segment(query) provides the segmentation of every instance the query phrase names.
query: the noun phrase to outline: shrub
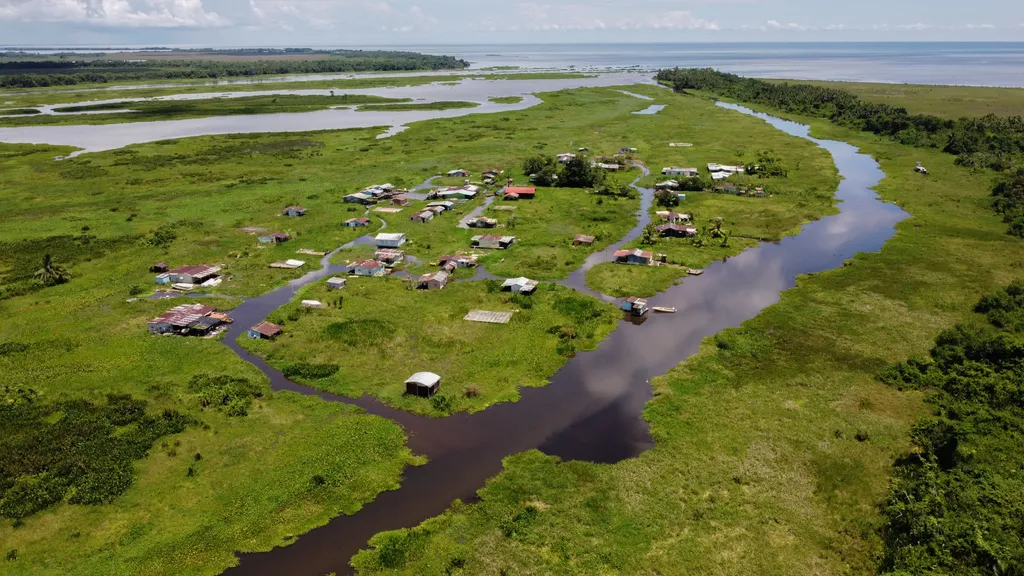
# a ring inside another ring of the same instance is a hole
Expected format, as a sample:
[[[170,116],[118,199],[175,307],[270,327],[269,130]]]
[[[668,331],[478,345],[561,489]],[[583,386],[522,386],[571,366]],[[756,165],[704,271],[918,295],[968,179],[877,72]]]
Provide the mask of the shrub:
[[[92,504],[109,502],[127,490],[134,480],[133,462],[145,456],[155,441],[161,437],[183,431],[190,421],[182,414],[167,410],[159,415],[147,415],[145,402],[126,395],[108,395],[106,404],[95,404],[85,400],[73,400],[56,403],[41,403],[33,390],[4,388],[0,393],[0,454],[5,455],[0,460],[0,516],[17,519],[29,516],[66,498],[73,504]]]
[[[200,405],[204,408],[212,408],[223,412],[230,416],[245,416],[254,398],[263,396],[263,388],[245,378],[237,378],[226,375],[212,376],[205,374],[193,376],[188,387],[190,391],[197,395]]]
[[[284,368],[283,373],[286,377],[291,378],[320,379],[327,378],[333,375],[339,370],[339,366],[334,364],[295,363],[289,365]]]

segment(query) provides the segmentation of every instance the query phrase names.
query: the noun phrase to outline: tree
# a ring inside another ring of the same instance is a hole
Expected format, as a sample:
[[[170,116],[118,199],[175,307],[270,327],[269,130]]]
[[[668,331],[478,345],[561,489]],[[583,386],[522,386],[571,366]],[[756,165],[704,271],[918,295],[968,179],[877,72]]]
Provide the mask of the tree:
[[[555,166],[553,165],[546,165],[537,172],[531,174],[531,181],[538,186],[554,186],[559,179]]]
[[[550,168],[554,172],[557,166],[557,162],[555,158],[548,156],[538,154],[538,155],[528,158],[524,161],[523,168],[524,174],[528,176],[539,174],[547,168]]]
[[[578,188],[587,188],[595,186],[603,180],[603,173],[597,168],[591,165],[591,161],[587,156],[580,154],[568,161],[564,166],[559,177],[559,186]]]
[[[770,150],[763,150],[758,153],[757,163],[746,165],[746,172],[752,175],[756,175],[762,178],[779,177],[787,177],[788,172],[781,160]]]
[[[993,200],[992,204],[997,213],[1001,214],[1005,223],[1009,224],[1008,233],[1018,237],[1024,237],[1024,168],[1020,168],[1005,176],[992,190]]]
[[[655,200],[658,206],[670,208],[675,207],[679,205],[679,199],[677,194],[671,191],[664,191],[656,193]]]
[[[709,232],[711,238],[717,239],[726,237],[729,233],[723,229],[724,220],[718,216],[709,220],[710,227]]]
[[[653,224],[648,224],[643,230],[640,240],[641,244],[652,246],[656,244],[658,240],[658,235]]]
[[[64,268],[53,263],[50,253],[44,256],[42,268],[36,271],[34,275],[36,279],[42,282],[44,286],[52,286],[65,283],[69,281],[71,277],[70,273]]]

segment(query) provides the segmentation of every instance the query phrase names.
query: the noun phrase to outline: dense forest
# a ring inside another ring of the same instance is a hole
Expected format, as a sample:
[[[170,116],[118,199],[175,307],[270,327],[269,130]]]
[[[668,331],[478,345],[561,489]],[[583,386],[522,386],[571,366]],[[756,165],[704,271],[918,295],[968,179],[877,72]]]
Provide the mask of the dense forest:
[[[1000,183],[993,192],[995,208],[1009,225],[1008,233],[1024,238],[1024,173],[1015,168],[1024,164],[1024,116],[999,117],[991,114],[980,118],[945,119],[929,115],[911,115],[904,108],[864,101],[855,95],[840,89],[806,84],[771,82],[724,73],[709,69],[673,69],[660,71],[657,77],[659,81],[672,86],[675,91],[698,90],[741,101],[766,105],[787,112],[825,118],[837,124],[888,137],[903,144],[937,149],[956,156],[956,164],[971,168],[987,168],[1003,173]]]
[[[407,52],[373,51],[353,51],[307,52],[318,58],[254,59],[232,59],[238,56],[280,56],[286,52],[260,51],[207,51],[191,54],[185,50],[179,59],[109,59],[62,54],[51,57],[16,53],[0,53],[0,88],[24,88],[73,85],[83,83],[103,83],[117,81],[172,79],[201,79],[289,74],[463,69],[470,64],[465,61],[449,56],[438,56]],[[308,53],[299,51],[300,56]]]
[[[885,383],[902,388],[923,390],[934,413],[915,424],[912,435],[915,451],[896,463],[890,496],[882,509],[885,515],[883,571],[894,576],[941,574],[1010,576],[1024,574],[1024,405],[1024,283],[1017,283],[983,299],[977,304],[978,322],[956,326],[940,334],[928,360],[913,360],[888,367],[880,376]]]

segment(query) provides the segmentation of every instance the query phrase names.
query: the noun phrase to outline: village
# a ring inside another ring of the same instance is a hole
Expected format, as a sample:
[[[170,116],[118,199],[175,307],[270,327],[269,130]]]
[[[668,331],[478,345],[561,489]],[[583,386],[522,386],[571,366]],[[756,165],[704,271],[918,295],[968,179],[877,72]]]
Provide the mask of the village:
[[[480,182],[469,181],[470,171],[459,168],[441,175],[449,179],[464,178],[462,184],[432,186],[425,192],[400,188],[388,183],[371,185],[342,197],[342,203],[361,207],[364,213],[341,221],[339,226],[364,234],[352,244],[357,253],[372,247],[372,252],[329,267],[342,273],[326,276],[322,285],[339,297],[300,298],[298,308],[308,310],[342,307],[344,291],[353,279],[395,277],[411,289],[428,292],[444,290],[451,282],[476,279],[486,257],[515,248],[518,237],[510,232],[519,217],[514,213],[519,202],[532,202],[538,195],[537,185],[517,185],[514,177],[506,177],[504,170],[493,168],[481,172]],[[673,209],[652,209],[658,223],[650,225],[655,235],[663,240],[697,238],[699,231],[690,215],[674,208],[686,201],[687,180],[699,181],[701,175],[696,168],[664,167],[660,174],[675,178],[653,185],[658,206],[671,205]],[[230,330],[231,316],[209,305],[187,304],[175,306],[147,323],[151,334],[214,338]],[[151,266],[156,285],[181,294],[217,287],[230,278],[226,264],[182,264],[172,267],[162,261]],[[445,226],[454,229],[483,230],[472,234],[462,248],[425,262],[407,253],[408,246],[416,244],[418,226]],[[710,180],[717,184],[701,191],[765,197],[764,188],[758,187],[751,193],[746,186],[721,181],[745,171],[743,166],[712,164],[707,165]],[[609,262],[624,266],[665,266],[666,255],[642,248],[625,248],[612,251]],[[672,314],[676,309],[649,305],[645,297],[623,297],[618,306],[625,320],[641,325],[650,311]],[[604,173],[621,173],[634,166],[636,149],[627,147],[615,154],[588,162],[591,168]],[[405,381],[407,395],[431,398],[440,390],[441,375],[421,370]],[[296,238],[286,225],[278,230],[249,226],[240,229],[256,237],[257,248],[281,246]],[[287,323],[265,320],[245,329],[248,340],[273,342],[288,332]],[[500,279],[500,290],[517,299],[535,294],[542,282],[525,276]],[[509,324],[516,310],[473,309],[464,314],[464,322],[496,325]],[[572,249],[592,251],[598,242],[598,235],[577,233],[563,239]],[[271,261],[267,267],[286,270],[302,269],[307,263],[305,259],[287,258]],[[309,211],[298,204],[282,207],[280,214],[286,220],[308,217]],[[403,231],[388,231],[378,215],[407,222]],[[555,161],[565,166],[590,150],[583,148],[577,153],[557,154]],[[330,252],[301,247],[296,254],[323,258],[326,265]],[[678,275],[700,275],[703,270],[683,267]],[[503,219],[482,214],[488,209],[513,216]],[[450,216],[472,203],[476,208],[463,216]],[[431,270],[415,275],[408,269],[432,266]]]

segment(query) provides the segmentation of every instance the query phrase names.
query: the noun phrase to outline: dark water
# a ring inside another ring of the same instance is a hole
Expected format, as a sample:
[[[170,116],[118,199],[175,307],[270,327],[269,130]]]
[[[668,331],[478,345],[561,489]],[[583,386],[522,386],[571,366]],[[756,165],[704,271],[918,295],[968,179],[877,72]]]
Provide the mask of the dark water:
[[[678,314],[653,315],[640,326],[625,321],[593,351],[581,353],[566,363],[546,387],[522,389],[519,402],[499,404],[477,414],[458,414],[442,419],[423,418],[392,409],[368,397],[354,400],[314,391],[287,381],[279,373],[237,347],[233,337],[293,297],[291,286],[243,303],[233,314],[237,321],[225,343],[270,376],[272,387],[355,404],[374,414],[393,419],[406,429],[412,451],[429,456],[429,464],[405,470],[399,490],[383,493],[353,516],[341,516],[297,539],[293,544],[264,553],[241,554],[239,566],[228,571],[236,575],[294,575],[351,574],[348,559],[379,531],[413,526],[444,511],[454,498],[471,499],[486,479],[500,472],[502,457],[534,448],[562,458],[610,463],[633,457],[652,447],[647,424],[640,416],[651,395],[650,378],[663,374],[696,352],[702,339],[754,317],[765,307],[778,301],[782,291],[793,286],[797,275],[836,268],[859,251],[877,251],[894,233],[894,225],[909,215],[894,205],[881,202],[870,189],[884,176],[875,162],[846,143],[814,140],[831,153],[844,178],[837,191],[840,213],[804,226],[800,233],[776,243],[764,244],[706,268],[704,275],[690,278],[651,299],[653,305],[678,307]],[[807,127],[757,114],[785,132],[807,138]],[[587,266],[609,260],[609,250],[591,256]],[[309,274],[294,285],[332,274],[331,269]],[[584,276],[577,271],[565,284],[580,286]],[[642,190],[645,206],[649,206],[650,190]],[[739,107],[721,104],[726,108],[751,113]]]

